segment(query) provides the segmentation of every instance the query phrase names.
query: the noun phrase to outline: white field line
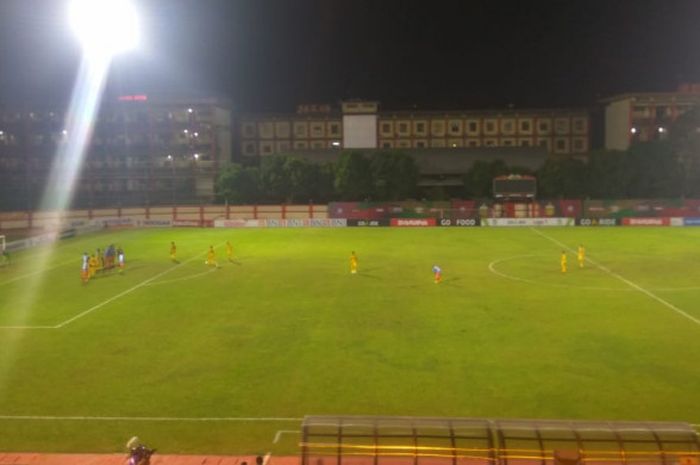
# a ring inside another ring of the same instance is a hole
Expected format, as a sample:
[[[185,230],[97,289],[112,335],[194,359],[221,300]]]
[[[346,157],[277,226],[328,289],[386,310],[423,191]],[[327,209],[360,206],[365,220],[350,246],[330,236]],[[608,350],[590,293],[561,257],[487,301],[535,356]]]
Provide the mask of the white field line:
[[[80,260],[70,259],[70,260],[59,263],[49,267],[38,270],[33,272],[20,275],[5,281],[0,282],[0,286],[8,284],[39,274],[44,273],[53,269],[61,267],[73,263],[78,263],[79,265]]]
[[[587,256],[585,260],[592,264],[601,270],[623,282],[629,286],[677,313],[698,325],[700,325],[700,319],[696,318],[646,289],[591,259]],[[575,254],[578,252],[563,243],[534,228],[529,228],[534,232],[544,238]]]
[[[106,416],[102,417],[94,416],[66,416],[22,415],[0,415],[0,421],[83,421],[106,422],[301,422],[304,418],[288,417],[140,417],[118,416]]]
[[[273,444],[277,444],[281,438],[282,434],[299,434],[302,432],[299,430],[278,430],[275,435],[274,437]]]
[[[118,299],[138,289],[147,285],[153,281],[177,269],[178,268],[174,266],[149,278],[134,286],[76,315],[54,326],[0,326],[0,330],[3,329],[60,329],[73,322]],[[208,252],[205,251],[183,262],[185,264],[199,258]],[[224,243],[220,243],[215,248],[220,247]]]
[[[98,304],[63,322],[56,325],[54,328],[59,329],[71,323],[116,300],[138,289],[147,285],[151,282],[175,270],[178,267],[172,267],[160,273],[159,273],[124,291]],[[206,254],[208,252],[204,252],[192,257],[184,262],[182,264],[186,264]],[[224,243],[215,246],[218,247]]]
[[[216,271],[216,268],[211,268],[209,270],[184,277],[161,281],[156,282],[152,282],[147,285],[151,286],[155,286],[165,284],[170,284],[176,282],[185,281],[197,278],[203,276],[212,272]]]

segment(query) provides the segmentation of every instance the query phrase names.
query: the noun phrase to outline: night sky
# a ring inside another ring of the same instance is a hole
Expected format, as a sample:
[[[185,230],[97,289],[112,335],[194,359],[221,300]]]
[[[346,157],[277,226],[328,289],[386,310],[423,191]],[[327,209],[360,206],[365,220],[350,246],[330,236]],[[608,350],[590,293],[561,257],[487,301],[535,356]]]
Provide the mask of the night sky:
[[[241,111],[291,111],[300,102],[333,103],[345,98],[367,98],[380,100],[385,108],[422,108],[427,109],[571,106],[594,104],[597,98],[621,92],[671,90],[681,81],[700,81],[700,0],[623,1],[619,0],[498,1],[382,0],[147,0],[139,2],[144,16],[144,43],[141,51],[119,58],[113,66],[107,90],[108,94],[166,91],[225,96]],[[68,99],[79,61],[79,49],[66,24],[66,2],[50,0],[0,0],[0,103],[7,105],[60,104]]]

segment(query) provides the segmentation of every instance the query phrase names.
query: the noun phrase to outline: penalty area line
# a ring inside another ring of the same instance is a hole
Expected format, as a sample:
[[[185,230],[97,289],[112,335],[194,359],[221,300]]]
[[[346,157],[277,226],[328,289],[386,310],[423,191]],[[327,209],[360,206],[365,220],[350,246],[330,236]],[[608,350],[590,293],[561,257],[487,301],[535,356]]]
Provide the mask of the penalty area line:
[[[159,273],[124,291],[100,303],[53,327],[55,329],[59,329],[71,323],[116,300],[138,289],[147,285],[153,281],[177,269],[177,267],[172,267],[160,273]],[[205,251],[183,262],[185,264],[197,259],[206,254],[207,252]],[[224,243],[215,246],[218,247]]]
[[[43,329],[60,329],[73,322],[132,292],[146,285],[178,268],[174,266],[147,279],[136,285],[131,287],[88,309],[54,326],[0,326],[0,330],[10,330],[14,329],[18,330]],[[206,250],[205,252],[198,254],[183,262],[185,264],[197,259],[198,259],[207,253]],[[214,247],[217,248],[224,244],[222,243]]]
[[[623,282],[629,286],[670,309],[698,325],[700,325],[700,319],[696,318],[667,301],[659,297],[650,291],[624,277],[618,273],[615,272],[591,259],[587,257],[584,259],[611,276]],[[574,249],[535,228],[529,228],[534,232],[544,238],[573,253],[577,253]]]
[[[0,421],[6,420],[9,421],[84,421],[107,422],[300,422],[304,418],[288,417],[141,417],[119,416],[56,416],[34,415],[0,415]]]

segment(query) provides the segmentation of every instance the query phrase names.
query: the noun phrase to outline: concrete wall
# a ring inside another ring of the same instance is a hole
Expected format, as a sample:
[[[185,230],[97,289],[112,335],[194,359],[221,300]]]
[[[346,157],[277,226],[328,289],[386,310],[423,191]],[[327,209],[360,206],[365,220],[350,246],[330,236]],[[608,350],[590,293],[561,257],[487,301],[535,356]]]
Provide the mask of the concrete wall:
[[[251,205],[237,206],[215,205],[197,206],[115,208],[86,210],[74,210],[62,212],[54,211],[12,212],[0,213],[0,232],[14,230],[53,230],[70,227],[75,224],[92,220],[112,218],[132,218],[136,220],[164,220],[197,222],[205,226],[217,219],[301,219],[314,218],[323,219],[328,218],[328,205]]]
[[[630,116],[632,99],[625,99],[612,102],[607,105],[605,111],[605,148],[609,150],[626,150],[630,144]]]

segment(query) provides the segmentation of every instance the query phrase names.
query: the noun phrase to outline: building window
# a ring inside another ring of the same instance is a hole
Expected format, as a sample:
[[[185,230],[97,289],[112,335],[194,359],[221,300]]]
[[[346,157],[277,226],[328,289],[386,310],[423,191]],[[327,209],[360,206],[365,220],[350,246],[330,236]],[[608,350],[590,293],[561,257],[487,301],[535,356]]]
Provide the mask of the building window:
[[[515,145],[515,141],[512,139],[506,138],[501,140],[501,146],[507,147],[511,147]]]
[[[576,118],[574,119],[573,120],[573,128],[574,132],[578,134],[582,134],[586,132],[586,125],[587,127],[586,120],[583,118]]]
[[[532,127],[531,126],[531,122],[526,120],[522,120],[524,121],[520,121],[520,125],[519,130],[520,132],[527,133],[531,132]]]
[[[551,129],[551,122],[548,120],[540,120],[538,123],[538,132],[543,134],[547,134],[550,133]]]
[[[419,140],[415,142],[415,147],[418,148],[426,148],[427,146],[427,145],[426,141],[422,140]]]
[[[304,150],[308,149],[308,142],[306,141],[295,141],[294,144],[294,149],[297,150]]]
[[[308,136],[308,124],[305,122],[295,122],[294,125],[294,133],[296,138],[307,138]]]
[[[555,151],[558,153],[565,153],[569,151],[568,142],[568,140],[564,138],[557,138],[555,142]]]
[[[262,142],[260,145],[260,151],[261,155],[268,155],[272,154],[274,150],[272,142]]]
[[[586,150],[586,142],[584,138],[574,138],[572,143],[573,147],[573,151],[578,153],[585,152]]]
[[[243,125],[242,132],[244,137],[249,138],[254,138],[255,136],[255,127],[254,123],[244,123]]]
[[[383,122],[381,125],[381,133],[387,135],[391,135],[392,131],[392,126],[390,122]]]
[[[519,146],[524,147],[530,147],[531,145],[531,143],[529,139],[523,139],[519,140]]]
[[[398,140],[397,143],[397,147],[400,148],[410,148],[411,146],[411,141],[409,140]]]
[[[311,137],[324,137],[324,124],[321,122],[312,122],[310,126],[311,128]],[[313,145],[312,143],[312,147],[313,149]]]
[[[424,135],[426,132],[426,126],[424,122],[417,122],[415,125],[415,132],[420,135]]]
[[[404,122],[400,122],[398,125],[398,133],[401,135],[407,135],[409,134],[409,130],[408,123]]]
[[[264,139],[270,139],[274,137],[274,126],[272,122],[262,122],[258,124],[258,129],[260,137]]]
[[[467,141],[467,146],[470,147],[479,147],[480,145],[480,141],[477,139],[471,139]]]
[[[334,123],[329,123],[329,131],[330,135],[335,136],[341,135],[340,134],[340,125],[339,123],[333,122]]]
[[[557,118],[555,121],[555,133],[558,134],[568,134],[569,132],[569,122],[568,118]]]
[[[469,121],[467,126],[468,130],[469,133],[473,134],[478,132],[478,123],[475,121]]]
[[[502,132],[505,134],[512,134],[515,132],[515,128],[514,121],[510,119],[507,119],[502,121]]]
[[[325,148],[325,145],[323,141],[312,141],[311,144],[311,149],[321,149]]]
[[[495,120],[486,120],[484,124],[484,130],[486,134],[494,134],[497,132],[496,129],[496,124]]]
[[[277,138],[289,138],[290,136],[290,126],[289,122],[284,121],[286,122],[276,122],[275,125],[275,133]]]
[[[393,143],[392,141],[384,140],[386,141],[382,141],[381,146],[382,148],[387,149],[393,148]]]
[[[483,145],[487,147],[493,147],[497,146],[497,140],[492,138],[489,138],[484,140],[484,144]]]
[[[277,152],[288,152],[290,149],[290,145],[289,141],[282,141],[277,143]]]
[[[243,145],[243,151],[244,155],[255,155],[256,153],[255,146],[256,148],[255,143],[249,142],[244,144]]]
[[[458,136],[462,134],[462,124],[460,120],[450,120],[449,123],[449,131],[450,135],[458,135]]]
[[[445,132],[445,122],[441,120],[435,120],[431,121],[431,134],[434,136],[444,136]]]

